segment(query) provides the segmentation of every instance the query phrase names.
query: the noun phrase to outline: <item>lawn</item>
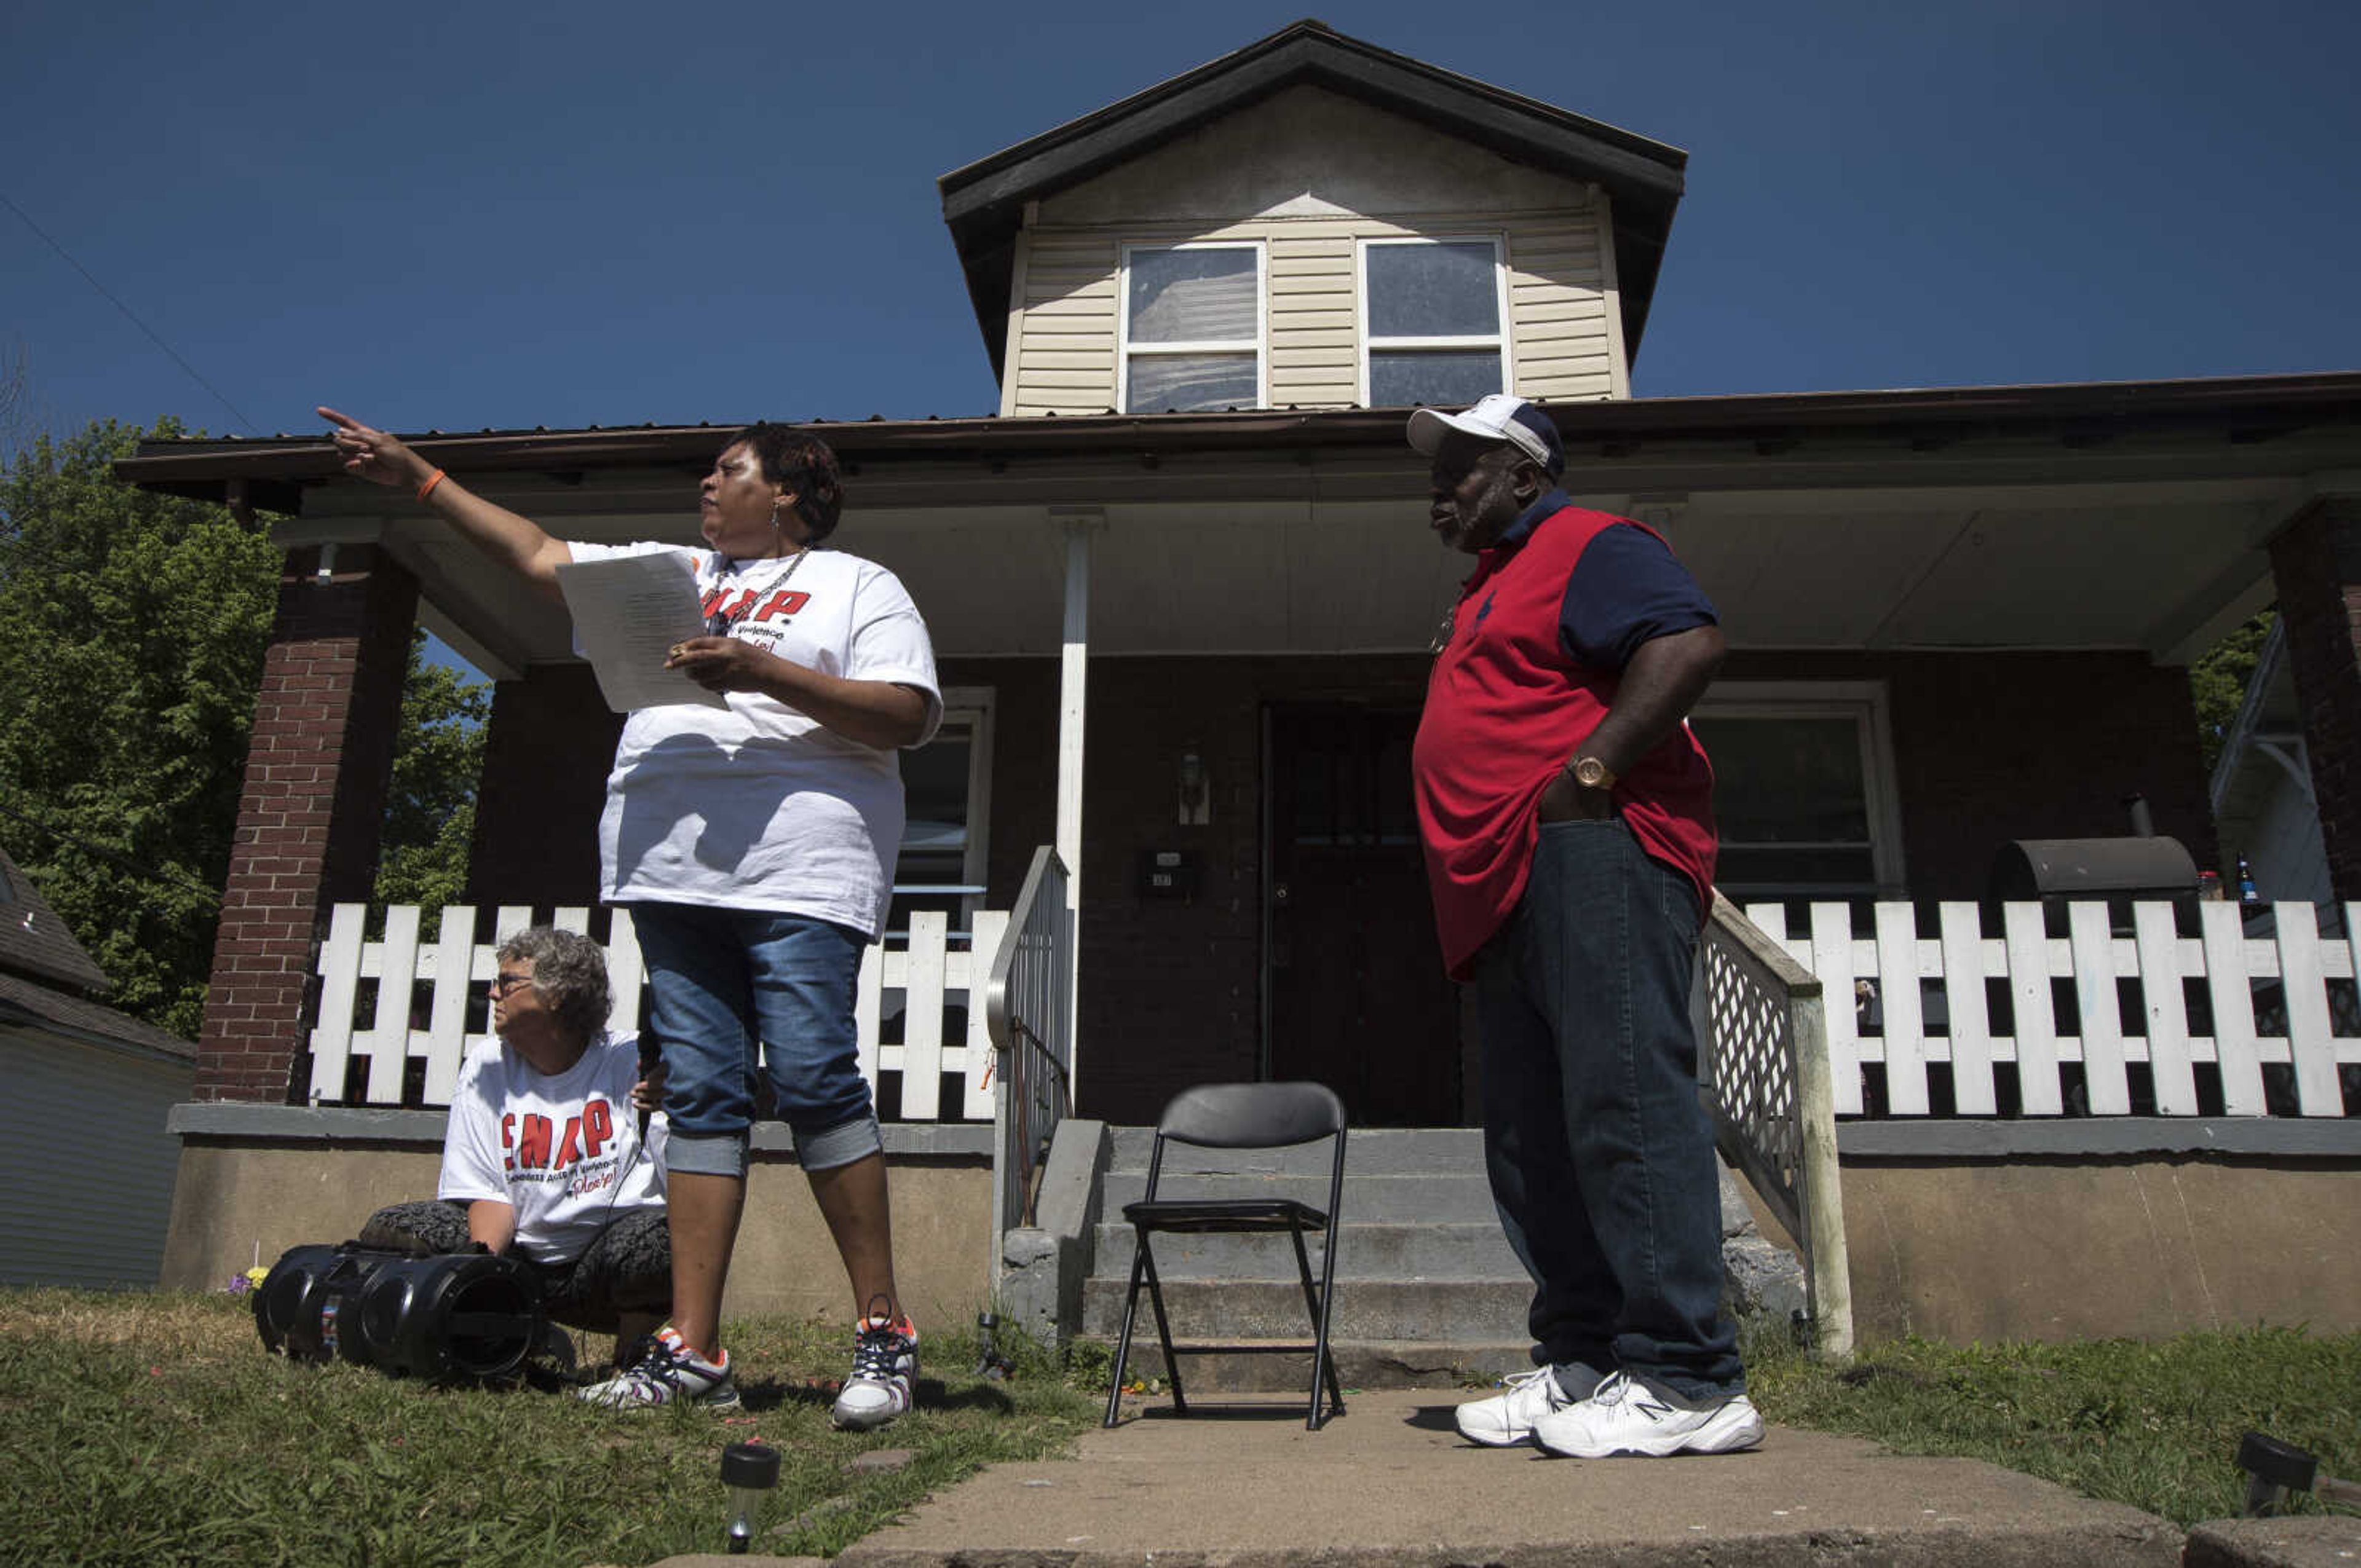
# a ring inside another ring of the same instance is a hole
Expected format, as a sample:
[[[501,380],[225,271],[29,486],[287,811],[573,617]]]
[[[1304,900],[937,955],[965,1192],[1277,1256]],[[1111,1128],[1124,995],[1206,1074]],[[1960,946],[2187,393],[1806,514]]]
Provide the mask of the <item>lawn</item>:
[[[1034,1353],[1005,1381],[972,1377],[979,1350],[972,1333],[928,1337],[917,1411],[882,1432],[855,1437],[829,1430],[827,1407],[850,1359],[848,1328],[767,1319],[730,1324],[747,1407],[730,1418],[688,1409],[619,1415],[537,1390],[435,1389],[351,1365],[301,1365],[264,1354],[242,1297],[0,1289],[0,1409],[9,1462],[0,1468],[0,1558],[49,1563],[422,1564],[642,1564],[677,1552],[721,1551],[726,1522],[718,1461],[727,1443],[759,1439],[781,1450],[782,1477],[764,1517],[764,1552],[829,1554],[982,1464],[1055,1451],[1093,1419],[1095,1405]],[[892,1448],[912,1454],[901,1468],[854,1468],[859,1455]]]
[[[2243,1507],[2243,1479],[2233,1460],[2240,1434],[2257,1429],[2313,1452],[2330,1475],[2361,1477],[2361,1334],[2312,1337],[2290,1330],[2190,1334],[2158,1343],[2114,1341],[1957,1347],[1916,1339],[1872,1345],[1849,1368],[1815,1364],[1792,1352],[1756,1351],[1748,1368],[1754,1397],[1770,1420],[1870,1437],[1905,1453],[1964,1455],[2042,1476],[2087,1496],[2125,1503],[2182,1524],[2238,1515]]]
[[[0,1468],[0,1560],[49,1563],[635,1564],[722,1547],[721,1448],[759,1437],[784,1455],[761,1550],[828,1555],[984,1464],[1058,1451],[1096,1419],[1105,1357],[1081,1356],[1067,1375],[1020,1341],[1015,1377],[977,1379],[972,1334],[929,1336],[919,1409],[884,1432],[855,1437],[829,1430],[826,1409],[849,1357],[841,1325],[767,1319],[730,1324],[748,1407],[731,1418],[692,1409],[618,1415],[542,1391],[435,1389],[352,1365],[296,1365],[262,1352],[241,1297],[0,1289],[0,1412],[9,1462]],[[1915,1340],[1872,1346],[1850,1367],[1828,1366],[1764,1344],[1750,1347],[1753,1394],[1772,1420],[1865,1435],[1900,1451],[1979,1457],[2187,1523],[2238,1512],[2241,1481],[2230,1459],[2240,1433],[2256,1428],[2314,1451],[2330,1475],[2361,1476],[2361,1336],[2257,1331],[2168,1340],[1959,1348]],[[855,1466],[860,1455],[894,1448],[911,1453],[901,1467]]]

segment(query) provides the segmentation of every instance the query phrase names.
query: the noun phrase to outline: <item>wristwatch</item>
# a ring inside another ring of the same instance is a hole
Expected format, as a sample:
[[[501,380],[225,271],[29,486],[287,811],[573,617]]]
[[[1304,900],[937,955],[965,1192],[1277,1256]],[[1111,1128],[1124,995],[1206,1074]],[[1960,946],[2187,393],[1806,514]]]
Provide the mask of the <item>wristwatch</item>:
[[[1574,760],[1567,767],[1577,785],[1586,789],[1598,791],[1612,791],[1617,782],[1617,775],[1595,756],[1584,755]]]

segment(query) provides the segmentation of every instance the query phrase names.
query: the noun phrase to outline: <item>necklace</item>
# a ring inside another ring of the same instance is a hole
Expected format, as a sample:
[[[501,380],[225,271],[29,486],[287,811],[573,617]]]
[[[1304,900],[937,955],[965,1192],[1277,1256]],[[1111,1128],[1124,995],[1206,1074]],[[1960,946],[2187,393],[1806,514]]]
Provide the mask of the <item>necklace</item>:
[[[812,553],[813,546],[807,544],[801,547],[789,558],[785,570],[769,586],[772,592],[781,590],[793,576],[806,557]],[[709,636],[725,637],[732,635],[735,619],[718,609],[707,617],[706,634]],[[738,568],[738,562],[731,560],[729,569],[730,575],[734,575]],[[751,593],[743,604],[751,607],[753,598]]]

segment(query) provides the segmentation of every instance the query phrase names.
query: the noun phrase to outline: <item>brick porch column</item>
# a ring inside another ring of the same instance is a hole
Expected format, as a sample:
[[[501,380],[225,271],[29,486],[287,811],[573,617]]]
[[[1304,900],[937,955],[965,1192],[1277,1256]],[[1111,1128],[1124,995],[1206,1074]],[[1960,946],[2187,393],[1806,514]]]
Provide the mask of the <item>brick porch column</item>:
[[[2270,554],[2290,663],[2302,715],[2314,792],[2334,895],[2340,901],[2361,900],[2361,496],[2333,496],[2313,503],[2271,542]]]
[[[301,1039],[302,1010],[314,959],[314,940],[331,904],[370,897],[418,587],[414,576],[371,546],[346,544],[336,550],[330,580],[320,581],[321,549],[291,550],[282,566],[276,615],[258,693],[199,1052],[194,1093],[198,1101],[287,1102]]]
[[[468,901],[480,906],[596,905],[599,881],[598,830],[611,763],[624,718],[609,710],[588,663],[532,666],[522,678],[497,682],[489,720],[466,888]]]

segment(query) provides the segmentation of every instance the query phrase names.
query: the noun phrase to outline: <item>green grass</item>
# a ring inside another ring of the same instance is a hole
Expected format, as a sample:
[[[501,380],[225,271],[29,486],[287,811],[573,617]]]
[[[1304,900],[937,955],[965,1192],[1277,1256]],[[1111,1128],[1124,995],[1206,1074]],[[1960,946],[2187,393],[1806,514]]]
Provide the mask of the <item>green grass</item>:
[[[829,1429],[828,1405],[849,1360],[849,1332],[840,1324],[749,1319],[727,1326],[747,1406],[729,1418],[693,1409],[620,1414],[536,1390],[436,1389],[354,1365],[295,1365],[262,1350],[243,1297],[0,1289],[0,1417],[10,1461],[0,1468],[0,1560],[49,1563],[429,1564],[640,1564],[681,1552],[721,1551],[725,1520],[718,1459],[727,1443],[759,1439],[782,1452],[782,1477],[764,1515],[761,1551],[828,1555],[985,1464],[1060,1451],[1093,1418],[1093,1402],[1019,1337],[1017,1375],[1001,1382],[969,1377],[978,1350],[972,1334],[928,1333],[918,1409],[885,1431],[856,1437]],[[854,1457],[889,1447],[912,1453],[903,1469],[855,1475]]]
[[[543,1392],[436,1389],[351,1365],[298,1366],[262,1352],[241,1297],[0,1290],[0,1421],[10,1459],[0,1469],[0,1561],[44,1563],[638,1564],[722,1545],[721,1448],[757,1437],[782,1451],[782,1480],[765,1515],[763,1551],[828,1555],[985,1464],[1059,1452],[1096,1418],[1106,1370],[1104,1347],[1082,1346],[1066,1373],[1020,1338],[1016,1376],[1004,1382],[972,1379],[972,1336],[930,1333],[919,1409],[884,1432],[855,1437],[828,1429],[827,1404],[848,1355],[841,1324],[750,1319],[729,1325],[749,1403],[733,1418],[691,1409],[620,1416]],[[2236,1514],[2243,1499],[2232,1456],[2240,1433],[2259,1429],[2315,1452],[2327,1474],[2361,1477],[2361,1336],[2259,1331],[2167,1341],[1955,1347],[1913,1340],[1872,1346],[1850,1367],[1824,1366],[1766,1343],[1750,1346],[1750,1380],[1772,1420],[1867,1436],[1903,1452],[1979,1457],[2188,1523]],[[898,1471],[855,1475],[854,1457],[891,1447],[914,1456]]]
[[[1901,1452],[1971,1456],[2050,1479],[2086,1496],[2125,1503],[2186,1525],[2242,1512],[2244,1481],[2233,1460],[2240,1435],[2257,1429],[2313,1452],[2330,1475],[2361,1477],[2361,1334],[2311,1336],[2290,1329],[2191,1334],[2158,1343],[2115,1341],[1958,1347],[1914,1339],[1870,1346],[1847,1368],[1812,1363],[1794,1352],[1752,1346],[1748,1376],[1756,1402],[1773,1421],[1866,1436]]]

